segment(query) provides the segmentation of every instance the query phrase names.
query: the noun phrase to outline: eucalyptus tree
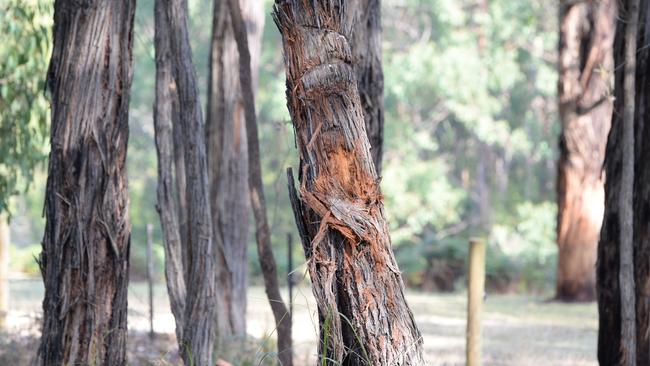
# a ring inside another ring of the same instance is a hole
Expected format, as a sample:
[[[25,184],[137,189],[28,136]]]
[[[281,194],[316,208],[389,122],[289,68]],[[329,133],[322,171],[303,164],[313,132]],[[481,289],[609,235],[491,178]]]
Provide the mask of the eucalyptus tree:
[[[558,96],[562,130],[560,141],[560,155],[558,165],[557,188],[558,213],[557,224],[558,265],[556,291],[556,298],[564,300],[595,300],[595,268],[597,248],[604,207],[604,173],[602,167],[604,160],[607,137],[610,129],[613,103],[613,96],[611,83],[614,67],[613,62],[613,42],[616,25],[617,1],[612,0],[582,2],[564,1],[560,2],[560,23]]]
[[[339,1],[326,0],[309,3],[298,0],[277,1],[274,8],[274,19],[282,36],[285,61],[287,88],[287,103],[296,133],[296,141],[300,158],[299,179],[299,196],[290,177],[289,187],[295,216],[306,257],[314,295],[318,306],[320,332],[319,353],[322,363],[356,365],[424,365],[421,336],[404,296],[404,285],[394,257],[378,177],[365,128],[364,114],[357,86],[352,46],[347,39],[351,25],[345,21],[348,8]]]
[[[242,341],[246,334],[246,308],[248,280],[248,257],[249,227],[248,146],[242,90],[239,80],[239,57],[228,0],[214,0],[213,21],[210,55],[206,121],[206,137],[211,207],[214,235],[221,236],[223,247],[217,255],[225,265],[220,265],[216,272],[219,289],[217,320],[218,341],[225,346],[232,341]],[[261,44],[264,21],[263,2],[258,0],[239,0],[247,36],[247,45],[251,55],[250,70],[254,90],[257,85],[257,77],[261,53]]]
[[[125,166],[128,136],[128,115],[132,68],[133,27],[135,0],[116,1],[106,0],[91,2],[79,7],[66,0],[57,0],[54,5],[53,49],[46,83],[51,94],[51,145],[45,203],[46,225],[39,262],[45,285],[44,311],[41,343],[38,352],[38,363],[42,365],[84,364],[103,365],[122,365],[126,363],[127,316],[127,293],[129,262],[130,232],[126,171]]]
[[[650,51],[645,45],[649,42],[650,26],[647,9],[650,4],[647,0],[626,0],[620,2],[620,12],[614,44],[615,74],[615,98],[612,125],[606,148],[605,168],[607,176],[605,187],[605,211],[598,249],[597,280],[599,319],[598,358],[601,365],[650,365],[650,342],[648,342],[650,309],[648,290],[650,286],[650,197],[650,167],[646,162],[650,155],[650,150],[645,142],[650,138],[649,117],[648,112]]]

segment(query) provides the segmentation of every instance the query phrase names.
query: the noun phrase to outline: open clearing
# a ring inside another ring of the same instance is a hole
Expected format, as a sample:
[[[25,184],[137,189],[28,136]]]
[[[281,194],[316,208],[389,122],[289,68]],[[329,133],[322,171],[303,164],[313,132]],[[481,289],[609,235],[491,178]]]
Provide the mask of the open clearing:
[[[597,319],[596,304],[566,304],[545,302],[543,297],[527,295],[489,295],[486,300],[484,317],[483,350],[484,365],[499,366],[554,365],[560,366],[579,365],[596,365]],[[428,365],[464,365],[465,320],[466,300],[464,294],[429,294],[408,292],[407,297],[423,336]],[[149,328],[147,311],[146,286],[142,283],[133,283],[129,290],[129,328],[132,335],[129,352],[130,365],[174,365],[179,363],[173,334],[174,322],[168,305],[165,285],[157,285],[155,289],[155,309],[154,324],[157,335],[155,343],[151,344],[145,335]],[[36,350],[43,289],[40,280],[23,280],[11,282],[9,334],[0,338],[0,364],[29,365]],[[248,327],[251,343],[244,353],[223,355],[235,365],[266,365],[273,357],[273,319],[262,287],[254,287],[249,290]],[[301,287],[294,291],[294,334],[296,365],[314,365],[317,336],[316,308],[309,288]]]

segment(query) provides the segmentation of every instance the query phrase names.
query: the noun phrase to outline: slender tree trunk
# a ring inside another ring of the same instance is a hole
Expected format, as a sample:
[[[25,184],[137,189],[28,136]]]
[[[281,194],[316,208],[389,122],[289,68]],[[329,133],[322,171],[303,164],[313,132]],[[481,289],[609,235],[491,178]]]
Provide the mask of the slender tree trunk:
[[[219,237],[215,238],[213,234],[210,208],[205,135],[194,66],[192,61],[187,24],[187,0],[158,0],[163,2],[168,23],[172,73],[179,101],[179,126],[182,133],[182,143],[184,154],[185,191],[177,194],[184,195],[187,217],[186,265],[185,270],[187,295],[185,301],[181,354],[186,365],[211,366],[215,334],[214,329],[215,304],[216,300],[215,263],[216,248],[220,247]]]
[[[342,23],[347,8],[336,1],[320,1],[308,3],[298,0],[276,1],[274,18],[283,38],[287,83],[288,104],[295,130],[300,157],[300,200],[290,182],[292,202],[308,265],[319,313],[320,329],[319,355],[327,365],[424,365],[421,336],[404,296],[404,285],[392,251],[378,178],[370,151],[354,70],[352,52],[344,35],[349,34],[348,24]]]
[[[604,208],[604,176],[602,168],[612,112],[611,82],[613,70],[613,42],[616,25],[617,0],[589,1],[579,2],[563,0],[560,5],[559,81],[558,86],[559,109],[562,122],[562,132],[560,138],[560,156],[558,164],[557,193],[558,207],[557,228],[558,260],[556,294],[557,299],[571,301],[590,301],[595,299],[595,267],[598,241]]]
[[[381,30],[381,7],[380,0],[358,0],[348,2],[345,14],[346,29],[350,29],[349,35],[346,35],[351,48],[358,89],[363,110],[366,129],[371,148],[371,153],[378,175],[381,175],[383,147],[384,113],[383,91],[384,85],[382,63]]]
[[[178,215],[178,225],[180,232],[181,248],[181,261],[184,271],[185,283],[188,283],[189,253],[188,245],[189,241],[189,230],[187,200],[185,193],[187,189],[185,165],[185,153],[183,135],[180,123],[179,108],[179,103],[175,81],[172,80],[170,93],[171,103],[172,122],[173,156],[174,161],[173,163],[176,193],[175,197]]]
[[[9,292],[9,283],[8,279],[9,269],[9,256],[10,234],[10,229],[8,219],[6,214],[0,214],[0,331],[6,327],[7,314],[8,310]]]
[[[635,366],[637,356],[636,309],[634,247],[634,208],[635,146],[636,70],[637,34],[639,11],[639,0],[630,0],[626,5],[626,23],[624,39],[625,59],[623,83],[623,104],[622,134],[621,138],[622,150],[621,189],[619,193],[619,225],[620,230],[619,281],[621,296],[621,365],[630,366]],[[644,291],[640,300],[647,303],[650,292],[650,287]],[[641,334],[640,340],[648,343],[650,337],[647,331]],[[646,361],[640,365],[646,365],[648,361],[648,346],[642,356]],[[648,328],[648,321],[647,314],[639,318]],[[643,278],[645,286],[650,283],[647,278]],[[647,253],[647,249],[636,254],[642,255]],[[646,207],[642,207],[643,211],[648,211]],[[642,225],[648,225],[646,220]]]
[[[177,99],[171,66],[171,53],[169,41],[169,26],[166,16],[166,6],[162,0],[155,0],[155,33],[156,75],[156,93],[154,109],[154,126],[158,165],[157,210],[160,216],[165,252],[165,269],[166,283],[170,300],[171,310],[176,322],[176,334],[180,349],[182,349],[185,301],[186,297],[185,266],[182,244],[187,242],[181,239],[181,230],[179,220],[179,213],[183,211],[178,208],[178,198],[186,196],[176,188],[173,171],[176,153],[184,151],[178,148],[182,143],[182,139],[174,140],[174,135],[180,136],[179,117],[177,113]],[[180,172],[176,169],[176,178],[183,178],[184,170]],[[179,160],[181,165],[183,156]]]
[[[132,71],[132,48],[135,1],[97,1],[74,6],[67,1],[57,0],[55,6],[53,39],[54,45],[48,76],[48,86],[52,94],[51,146],[45,204],[46,225],[40,261],[45,286],[44,313],[41,344],[38,352],[39,365],[126,365],[128,261],[129,257],[130,235],[126,170],[125,166],[128,134],[128,108]]]
[[[248,181],[250,200],[256,223],[256,231],[257,249],[265,285],[265,289],[275,320],[278,337],[278,358],[281,365],[289,366],[293,365],[292,356],[291,319],[286,306],[281,296],[277,273],[277,267],[272,250],[271,237],[266,214],[266,205],[261,172],[259,145],[251,67],[251,56],[248,46],[247,30],[239,4],[239,0],[228,0],[234,36],[236,41],[239,55],[239,79],[241,87],[246,124],[246,131],[248,142]]]
[[[239,58],[227,0],[214,0],[214,7],[207,114],[206,121],[206,138],[209,170],[211,205],[214,235],[220,235],[223,245],[222,254],[217,256],[226,259],[217,271],[217,280],[221,301],[218,305],[217,320],[218,340],[224,348],[231,341],[242,341],[246,334],[246,300],[248,264],[247,252],[249,217],[248,174],[248,158],[245,119],[241,88],[239,82]],[[261,40],[264,21],[263,2],[256,0],[240,0],[247,29],[249,47],[251,51],[251,70],[253,83],[257,85],[257,73],[261,49]]]
[[[638,1],[628,0],[620,2],[621,7],[614,46],[615,58],[615,99],[612,126],[607,145],[605,164],[607,179],[605,185],[605,212],[598,249],[597,286],[599,321],[598,359],[601,365],[650,365],[650,266],[650,184],[650,166],[646,163],[650,157],[650,145],[644,143],[650,139],[650,129],[647,125],[650,119],[648,102],[650,94],[648,66],[650,62],[650,49],[641,46],[647,44],[650,27],[648,20],[649,1],[643,0],[639,6]]]

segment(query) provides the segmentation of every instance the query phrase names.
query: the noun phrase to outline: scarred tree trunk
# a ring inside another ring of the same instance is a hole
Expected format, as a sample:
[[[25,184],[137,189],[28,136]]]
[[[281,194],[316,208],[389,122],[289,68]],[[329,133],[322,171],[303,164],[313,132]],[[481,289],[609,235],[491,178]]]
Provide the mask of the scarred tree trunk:
[[[209,196],[208,175],[204,127],[196,79],[196,75],[192,60],[187,25],[187,0],[159,0],[167,15],[171,68],[179,103],[178,112],[184,158],[184,176],[185,192],[178,192],[181,204],[186,206],[187,232],[180,234],[188,236],[184,245],[186,253],[184,267],[186,290],[185,307],[182,320],[183,324],[181,350],[181,354],[186,365],[211,366],[214,342],[214,323],[216,294],[215,262],[216,248],[220,247],[219,237],[213,236]]]
[[[297,223],[302,240],[319,312],[320,331],[319,354],[326,364],[365,365],[423,365],[422,340],[404,296],[404,286],[393,253],[378,180],[365,129],[363,111],[357,88],[351,49],[344,35],[349,34],[349,24],[342,23],[347,9],[345,3],[328,0],[307,3],[300,0],[276,1],[274,19],[282,35],[285,57],[288,105],[296,133],[296,140],[300,155],[300,200],[295,191],[291,194]]]
[[[131,79],[133,28],[135,1],[96,1],[74,6],[68,1],[56,0],[53,37],[54,45],[48,76],[48,86],[52,94],[51,146],[45,204],[46,225],[40,263],[45,286],[44,313],[41,344],[38,353],[38,363],[42,365],[126,365],[128,263],[130,239],[126,169],[125,165],[128,134],[128,108]]]
[[[371,153],[377,174],[381,175],[383,147],[384,113],[383,90],[382,50],[381,45],[381,7],[380,0],[357,0],[346,3],[345,21],[346,27],[350,32],[347,36],[351,49],[359,94],[364,116],[366,130],[371,148]]]
[[[559,78],[558,83],[559,109],[562,122],[562,133],[560,137],[560,156],[558,164],[557,192],[558,206],[557,228],[558,260],[556,295],[558,299],[572,301],[589,301],[595,299],[595,269],[597,246],[604,207],[604,175],[602,169],[608,132],[610,128],[612,111],[611,81],[613,70],[613,43],[617,5],[615,0],[597,1],[561,1],[560,12]]]
[[[221,256],[226,260],[217,270],[217,282],[219,289],[217,320],[218,341],[224,346],[233,341],[240,341],[246,336],[246,301],[248,262],[247,252],[249,217],[248,172],[248,153],[242,92],[239,82],[239,58],[231,21],[227,0],[215,0],[214,7],[207,114],[206,119],[206,137],[209,171],[211,206],[214,234],[221,237],[223,245]],[[261,39],[264,20],[263,2],[256,0],[241,0],[240,2],[247,30],[251,59],[252,80],[257,84],[257,73],[261,49]]]
[[[598,357],[600,365],[650,365],[650,209],[650,166],[647,162],[650,157],[650,129],[647,125],[650,118],[650,69],[650,51],[647,47],[650,24],[648,17],[650,2],[646,0],[641,1],[625,0],[621,4],[614,46],[616,70],[615,75],[615,99],[612,126],[607,145],[605,164],[607,178],[605,186],[605,212],[598,250],[597,281],[599,316]],[[627,30],[634,32],[626,43]],[[636,66],[630,60],[636,59]],[[634,31],[637,23],[639,29]],[[629,140],[636,141],[630,145]]]

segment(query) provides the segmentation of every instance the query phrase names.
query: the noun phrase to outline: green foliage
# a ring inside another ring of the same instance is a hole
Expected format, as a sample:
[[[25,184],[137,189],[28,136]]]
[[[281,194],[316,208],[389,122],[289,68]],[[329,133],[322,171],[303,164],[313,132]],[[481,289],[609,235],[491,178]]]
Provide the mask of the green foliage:
[[[34,170],[46,157],[46,143],[48,127],[47,121],[49,116],[48,103],[45,97],[45,81],[48,64],[48,58],[51,51],[50,32],[52,21],[51,1],[39,0],[4,0],[0,6],[0,32],[3,36],[0,46],[0,108],[0,212],[9,211],[9,198],[24,191],[29,185]]]
[[[383,11],[386,137],[385,168],[382,182],[397,258],[408,282],[430,288],[450,289],[463,282],[468,239],[477,234],[491,239],[488,255],[488,286],[497,289],[508,289],[517,284],[527,288],[552,285],[555,217],[554,205],[555,143],[559,127],[555,107],[555,86],[556,10],[547,3],[537,0],[518,2],[499,0],[486,2],[484,7],[470,0],[386,0]]]
[[[35,258],[37,258],[41,251],[41,247],[40,244],[32,244],[24,247],[10,246],[10,270],[13,272],[18,272],[26,275],[35,276],[40,275],[40,270]]]
[[[519,2],[492,0],[482,9],[474,0],[387,0],[383,2],[383,62],[385,78],[385,149],[382,185],[396,256],[408,284],[447,290],[463,286],[468,239],[476,234],[489,238],[488,263],[488,286],[493,289],[549,289],[553,284],[556,251],[554,243],[555,207],[554,202],[556,143],[559,128],[555,102],[557,25],[555,5],[541,0]],[[284,65],[282,60],[280,35],[266,10],[257,98],[263,177],[274,246],[280,277],[287,275],[286,233],[294,233],[294,269],[301,267],[303,258],[287,193],[285,167],[298,165],[292,128],[286,106]],[[153,0],[140,0],[137,5],[134,53],[134,78],[131,95],[128,163],[132,249],[132,268],[136,277],[145,273],[146,223],[155,224],[156,268],[162,272],[162,254],[158,215],[155,209],[157,177],[152,116],[154,93]],[[5,131],[5,125],[25,131],[38,130],[40,134],[20,135],[29,137],[29,153],[42,153],[47,106],[42,93],[49,50],[15,46],[40,42],[40,35],[32,41],[14,37],[0,46],[0,52],[24,53],[23,59],[41,66],[30,73],[12,77],[29,97],[16,100],[39,100],[38,108],[16,108],[18,112],[31,117],[4,117],[11,109],[1,108],[2,124],[0,151],[6,150],[5,138],[15,136]],[[193,55],[204,105],[212,10],[211,0],[194,0],[189,2]],[[34,177],[36,189],[23,198],[18,213],[27,219],[23,244],[35,243],[43,233],[41,214],[45,174]],[[1,153],[0,182],[12,179],[7,169],[18,172],[36,160]],[[253,283],[259,282],[259,269],[252,225],[249,253]],[[50,14],[31,21],[49,31]],[[0,22],[0,28],[19,29],[20,25]],[[41,2],[10,0],[8,4],[34,4]],[[1,72],[23,72],[0,64]],[[1,17],[9,16],[3,3]],[[7,86],[4,75],[0,80],[2,89]],[[14,126],[15,121],[30,121]]]
[[[556,207],[554,203],[548,202],[533,204],[529,202],[525,202],[518,205],[516,209],[516,215],[512,222],[495,225],[490,238],[490,244],[492,249],[506,257],[516,259],[519,275],[518,284],[523,290],[541,289],[554,283],[557,253],[556,246],[554,239],[556,219]],[[496,264],[488,267],[486,272],[495,274],[509,265]]]

